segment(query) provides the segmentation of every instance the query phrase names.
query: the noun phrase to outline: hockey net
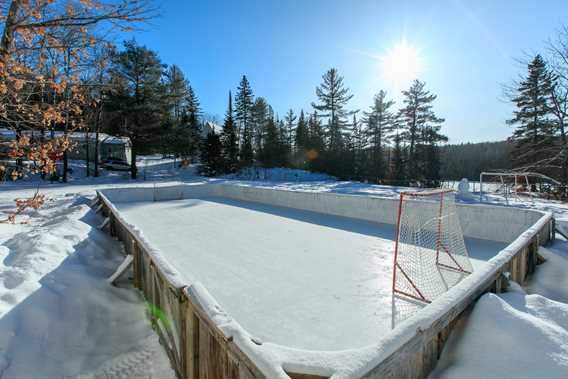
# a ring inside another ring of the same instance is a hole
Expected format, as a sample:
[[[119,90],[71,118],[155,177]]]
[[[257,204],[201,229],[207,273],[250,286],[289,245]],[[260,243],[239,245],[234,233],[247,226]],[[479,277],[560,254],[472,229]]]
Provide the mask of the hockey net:
[[[419,192],[404,192],[400,194],[393,272],[393,293],[424,302],[429,303],[452,287],[473,271],[472,267],[465,245],[462,231],[456,209],[454,192],[450,190],[434,190]]]

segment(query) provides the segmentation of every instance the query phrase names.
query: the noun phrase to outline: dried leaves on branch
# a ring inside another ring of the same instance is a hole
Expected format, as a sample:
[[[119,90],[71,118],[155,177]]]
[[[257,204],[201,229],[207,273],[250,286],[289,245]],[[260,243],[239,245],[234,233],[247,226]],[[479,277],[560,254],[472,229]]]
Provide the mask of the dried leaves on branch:
[[[92,104],[92,88],[88,78],[93,75],[93,69],[102,62],[93,62],[101,55],[94,53],[103,45],[107,49],[113,47],[102,36],[109,37],[112,33],[132,30],[133,26],[153,16],[155,12],[148,0],[119,0],[115,1],[91,0],[0,0],[0,21],[3,25],[0,43],[0,127],[9,130],[14,139],[3,149],[10,151],[0,165],[5,167],[7,160],[14,160],[19,169],[11,176],[16,178],[28,169],[49,174],[55,171],[55,164],[70,147],[67,137],[70,132],[81,129],[85,124],[86,111]]]

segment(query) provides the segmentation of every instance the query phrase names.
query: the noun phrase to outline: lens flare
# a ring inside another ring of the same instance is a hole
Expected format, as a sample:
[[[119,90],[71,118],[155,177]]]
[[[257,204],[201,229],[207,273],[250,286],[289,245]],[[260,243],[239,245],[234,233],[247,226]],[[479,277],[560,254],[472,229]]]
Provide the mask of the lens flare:
[[[418,78],[421,70],[421,59],[418,51],[414,47],[404,44],[400,44],[388,50],[382,58],[382,70],[383,78],[392,85],[396,87],[406,86],[413,80]]]

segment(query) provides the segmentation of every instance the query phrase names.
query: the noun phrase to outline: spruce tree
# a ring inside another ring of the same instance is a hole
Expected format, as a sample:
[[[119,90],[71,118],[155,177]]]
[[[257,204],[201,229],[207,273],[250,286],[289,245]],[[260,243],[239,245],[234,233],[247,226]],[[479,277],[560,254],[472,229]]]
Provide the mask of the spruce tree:
[[[309,134],[308,125],[306,121],[304,112],[305,111],[301,110],[298,120],[294,135],[295,154],[294,155],[293,162],[295,166],[303,169],[307,168],[306,165],[306,156],[308,145]]]
[[[304,111],[301,110],[297,125],[294,136],[294,143],[297,149],[301,151],[305,150],[308,140],[308,126],[305,117]]]
[[[286,131],[285,129],[286,139],[286,145],[289,152],[290,153],[294,152],[294,137],[296,125],[295,124],[297,117],[291,108],[285,115],[285,123]]]
[[[323,129],[317,113],[315,110],[314,112],[310,117],[308,121],[308,136],[306,156],[308,163],[308,168],[312,171],[324,171],[325,169],[323,160],[326,152],[325,149],[325,133]]]
[[[193,155],[201,148],[202,138],[201,124],[200,120],[201,114],[200,104],[196,94],[193,89],[191,85],[188,84],[186,99],[186,103],[184,112],[186,120],[187,125],[191,139],[193,143],[190,149],[190,154]]]
[[[272,114],[267,120],[265,126],[265,140],[263,149],[261,155],[261,162],[264,167],[276,167],[280,165],[280,156],[279,156],[281,149],[280,137],[278,128],[277,123]]]
[[[367,167],[367,175],[375,181],[385,178],[387,170],[385,163],[385,147],[389,141],[391,133],[395,126],[396,117],[390,109],[394,105],[394,101],[387,100],[385,91],[382,90],[374,96],[373,104],[368,112],[364,112],[364,121],[367,126],[365,132],[368,138],[370,147],[370,161]]]
[[[224,172],[231,173],[236,171],[238,167],[238,150],[236,130],[233,117],[232,98],[231,92],[229,92],[228,106],[224,121],[221,139]]]
[[[353,149],[352,156],[352,165],[351,170],[355,178],[361,180],[365,173],[365,151],[367,143],[367,137],[362,127],[362,123],[358,121],[356,115],[353,115],[352,127],[351,131],[352,149]]]
[[[392,151],[391,170],[390,179],[394,185],[401,185],[406,184],[405,180],[406,178],[405,167],[406,161],[405,156],[405,152],[404,148],[402,144],[402,137],[397,127],[392,140],[394,145]]]
[[[261,97],[257,97],[255,101],[252,109],[253,139],[253,146],[255,157],[257,160],[261,159],[263,148],[264,150],[264,140],[266,132],[266,125],[268,121],[270,111],[269,106],[265,99]]]
[[[222,144],[219,136],[213,130],[206,136],[203,147],[201,151],[201,160],[202,164],[201,169],[201,173],[206,176],[216,176],[223,173],[224,164],[222,154]]]
[[[553,78],[541,56],[537,55],[528,65],[528,73],[526,79],[520,82],[517,89],[517,94],[512,100],[517,108],[513,114],[513,118],[507,121],[511,125],[516,125],[512,138],[515,143],[515,147],[512,153],[513,162],[515,167],[544,171],[547,169],[546,159],[550,157],[554,143],[553,138],[554,131],[551,119],[551,97],[553,89]]]
[[[252,164],[254,159],[252,142],[253,143],[252,117],[253,99],[253,93],[249,82],[244,74],[239,85],[235,99],[235,120],[237,124],[237,137],[239,138],[240,148],[240,163],[242,167],[248,166]]]

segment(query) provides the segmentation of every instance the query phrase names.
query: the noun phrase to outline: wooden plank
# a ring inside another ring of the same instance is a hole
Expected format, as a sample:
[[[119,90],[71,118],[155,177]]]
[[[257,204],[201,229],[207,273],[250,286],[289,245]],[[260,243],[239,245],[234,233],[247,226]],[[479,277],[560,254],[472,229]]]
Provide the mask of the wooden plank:
[[[132,255],[127,255],[121,263],[117,269],[107,280],[111,285],[114,285],[115,281],[132,265],[133,259]]]
[[[286,372],[291,379],[327,379],[330,377],[326,376],[323,376],[310,374],[294,373],[290,372]]]
[[[555,232],[559,234],[564,238],[567,240],[568,240],[568,236],[560,227],[556,226],[555,231]]]

